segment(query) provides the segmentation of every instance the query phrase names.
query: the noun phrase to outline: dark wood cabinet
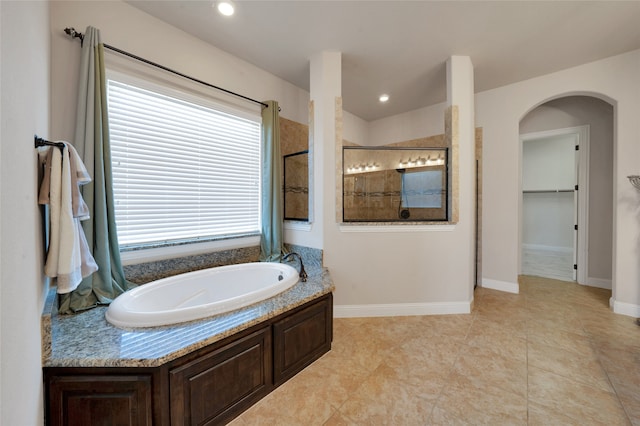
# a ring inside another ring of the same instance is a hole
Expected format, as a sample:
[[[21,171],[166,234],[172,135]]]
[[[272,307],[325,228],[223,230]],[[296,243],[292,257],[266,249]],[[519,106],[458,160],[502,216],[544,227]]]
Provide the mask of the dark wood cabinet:
[[[274,341],[274,381],[277,386],[293,376],[330,349],[332,340],[332,303],[316,303],[274,323],[273,327]]]
[[[325,353],[330,350],[332,338],[332,296],[330,293],[290,311],[158,367],[45,367],[44,371],[47,425],[160,425],[215,425],[227,423]]]
[[[90,375],[72,375],[70,376],[54,376],[50,378],[48,385],[49,393],[49,415],[47,423],[53,426],[120,425],[125,426],[152,425],[152,383],[150,375],[126,375],[112,376]]]
[[[272,388],[271,349],[271,329],[267,327],[200,357],[184,365],[170,370],[171,424],[178,426],[219,424],[237,412],[237,407],[250,405],[267,394]]]

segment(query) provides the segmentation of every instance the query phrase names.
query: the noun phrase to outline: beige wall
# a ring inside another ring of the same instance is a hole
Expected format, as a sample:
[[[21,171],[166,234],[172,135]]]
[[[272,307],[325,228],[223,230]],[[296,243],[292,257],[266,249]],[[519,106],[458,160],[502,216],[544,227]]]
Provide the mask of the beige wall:
[[[483,128],[484,135],[483,212],[483,280],[511,283],[517,283],[519,259],[519,232],[518,217],[520,193],[518,184],[521,174],[519,134],[519,122],[530,111],[549,100],[574,95],[587,95],[601,98],[614,106],[613,197],[613,301],[614,311],[640,317],[640,264],[638,260],[638,242],[640,238],[640,224],[637,213],[640,202],[640,193],[631,186],[626,176],[639,172],[640,145],[637,140],[640,128],[640,50],[627,53],[544,76],[476,94],[477,125]]]
[[[258,100],[277,100],[281,108],[281,116],[300,123],[307,123],[309,93],[271,74],[157,19],[121,1],[56,1],[51,3],[52,53],[51,75],[52,83],[52,101],[55,106],[51,112],[53,137],[69,140],[73,135],[76,98],[80,51],[79,41],[70,39],[62,30],[67,27],[73,27],[82,33],[90,25],[100,29],[103,42],[210,83]],[[212,96],[223,96],[220,92],[212,91]]]
[[[517,142],[519,120],[530,110],[541,103],[561,95],[592,92],[608,97],[616,104],[617,166],[614,182],[616,199],[614,251],[617,255],[613,279],[624,278],[620,295],[625,303],[640,305],[640,290],[632,288],[640,276],[638,264],[633,257],[639,226],[633,218],[638,196],[626,181],[626,175],[639,173],[633,159],[639,156],[632,140],[638,133],[638,95],[631,88],[638,88],[638,52],[629,54],[477,94],[476,105],[477,126],[484,129],[483,271],[486,279],[516,284],[518,265],[518,227],[517,223],[519,166]],[[52,2],[52,84],[51,137],[69,138],[73,131],[72,117],[75,103],[74,84],[79,54],[77,43],[68,39],[60,30],[68,25],[82,30],[90,24],[101,29],[104,41],[203,79],[258,99],[277,99],[283,108],[282,116],[301,123],[307,122],[309,94],[271,75],[120,2]],[[316,223],[307,231],[292,231],[288,236],[298,244],[321,248],[329,252],[337,284],[342,286],[336,295],[336,303],[363,303],[419,301],[448,301],[466,298],[449,284],[459,279],[446,274],[426,273],[429,264],[443,265],[445,272],[459,269],[459,259],[442,253],[462,253],[466,260],[471,250],[467,236],[472,224],[462,232],[466,237],[459,239],[450,237],[449,231],[411,234],[361,234],[335,238],[336,244],[324,244],[326,235],[340,235],[335,222],[335,210],[321,194],[314,199]],[[377,145],[443,133],[442,112],[447,107],[441,104],[369,123],[344,113],[344,137],[362,145]],[[326,172],[334,172],[335,152],[317,150],[314,160],[315,185],[335,185],[335,179],[326,177]],[[463,158],[462,174],[469,182],[473,167],[471,153]],[[380,275],[370,272],[367,268],[372,262],[391,265]],[[324,221],[320,206],[325,204],[331,215],[331,221]],[[462,188],[462,198],[472,200],[470,186]],[[400,288],[390,290],[389,283],[404,282]],[[416,279],[398,279],[398,270],[405,277],[423,277]],[[121,31],[123,27],[133,28],[134,33]],[[390,259],[386,254],[390,251],[395,253]],[[333,138],[323,129],[326,138]],[[615,229],[627,229],[625,234]]]
[[[43,275],[44,255],[41,211],[37,203],[37,187],[38,165],[33,134],[49,138],[49,3],[44,1],[16,2],[4,2],[0,3],[0,62],[1,124],[0,167],[0,298],[0,425],[41,425],[43,420],[40,319],[48,283]]]
[[[474,191],[473,165],[475,157],[474,147],[472,82],[470,66],[452,71],[450,79],[461,87],[452,102],[463,110],[458,129],[460,136],[459,219],[455,225],[440,226],[398,226],[389,228],[371,227],[364,232],[357,232],[357,227],[338,224],[334,213],[330,220],[325,220],[325,261],[336,283],[335,304],[338,315],[370,315],[463,312],[468,309],[473,298],[474,246],[474,231],[475,212],[473,203]],[[402,115],[383,120],[396,130],[386,132],[383,140],[375,138],[376,146],[443,133],[446,107],[437,106]],[[353,138],[344,138],[362,145],[374,145],[361,140],[374,142],[372,133],[362,135],[349,126],[350,122],[346,120],[344,132]],[[440,131],[424,133],[430,127],[423,124],[437,121],[426,118],[429,113],[438,114],[439,125],[432,125]],[[325,165],[325,173],[335,173],[334,159]]]
[[[257,99],[277,99],[282,107],[282,116],[301,123],[307,122],[309,93],[120,2],[32,2],[0,2],[0,85],[1,101],[0,190],[2,197],[0,212],[0,423],[37,425],[43,423],[40,332],[40,316],[47,283],[41,273],[44,260],[40,212],[35,199],[37,188],[37,168],[33,142],[33,133],[53,139],[70,139],[73,134],[79,54],[78,41],[71,40],[61,31],[70,25],[83,32],[88,24],[100,28],[104,41],[213,83]],[[640,132],[640,50],[475,95],[477,123],[484,130],[483,278],[510,283],[517,281],[518,226],[517,214],[519,194],[518,123],[533,107],[559,96],[586,94],[603,98],[614,105],[614,157],[613,264],[614,308],[619,312],[640,316],[640,265],[638,257],[640,195],[629,183],[626,176],[639,173],[640,146],[637,139]],[[330,252],[330,267],[337,286],[336,303],[347,304],[468,301],[469,222],[462,223],[465,229],[458,238],[446,230],[437,232],[341,234],[331,212],[326,231],[301,239]],[[442,115],[443,104],[373,122],[370,126],[355,116],[344,113],[344,137],[360,144],[376,145],[443,133]],[[326,170],[317,170],[319,180],[325,171],[334,172],[332,163],[326,163]],[[462,274],[448,273],[460,269],[460,254],[465,260]],[[471,220],[466,210],[461,220]],[[323,247],[323,235],[331,239]],[[435,265],[444,272],[432,272]],[[327,201],[318,197],[316,205]]]

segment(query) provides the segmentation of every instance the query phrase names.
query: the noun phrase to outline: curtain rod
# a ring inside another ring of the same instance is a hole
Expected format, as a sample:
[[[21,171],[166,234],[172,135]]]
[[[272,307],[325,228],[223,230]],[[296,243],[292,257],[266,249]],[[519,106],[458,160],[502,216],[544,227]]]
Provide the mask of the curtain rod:
[[[269,105],[265,103],[217,86],[187,75],[141,57],[131,53],[122,50],[113,46],[103,43],[104,47],[118,53],[171,73],[206,86],[249,101],[263,106],[267,108]],[[64,32],[73,38],[79,38],[83,42],[84,38],[84,34],[78,32],[72,27],[64,28]]]
[[[36,135],[34,135],[34,140],[35,148],[41,147],[44,146],[55,146],[60,148],[64,148],[65,144],[61,142],[55,142],[49,141],[40,137]]]

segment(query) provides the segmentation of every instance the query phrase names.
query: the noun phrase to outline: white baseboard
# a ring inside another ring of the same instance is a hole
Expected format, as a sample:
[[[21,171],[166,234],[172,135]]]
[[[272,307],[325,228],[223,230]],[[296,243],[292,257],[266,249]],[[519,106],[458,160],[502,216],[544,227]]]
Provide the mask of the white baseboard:
[[[636,318],[640,318],[640,305],[632,304],[623,302],[615,301],[612,297],[610,300],[610,305],[612,304],[614,314],[615,313],[625,315]]]
[[[433,315],[456,314],[467,314],[471,312],[471,306],[472,302],[436,302],[432,303],[409,303],[387,304],[347,305],[334,305],[333,309],[334,317],[339,318],[378,317],[403,316]]]
[[[515,283],[507,282],[483,278],[481,283],[481,287],[491,289],[512,293],[519,294],[519,284]]]
[[[611,290],[612,288],[612,280],[608,279],[595,278],[591,277],[587,277],[587,280],[586,285],[588,286],[606,289]]]

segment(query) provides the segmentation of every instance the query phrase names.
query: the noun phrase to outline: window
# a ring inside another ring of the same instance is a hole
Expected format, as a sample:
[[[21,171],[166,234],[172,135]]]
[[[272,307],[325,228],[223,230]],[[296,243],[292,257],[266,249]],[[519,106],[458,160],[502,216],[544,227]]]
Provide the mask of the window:
[[[125,78],[109,78],[108,83],[108,104],[116,223],[120,247],[152,246],[185,241],[200,241],[260,233],[260,116],[231,111],[206,99],[145,84],[133,84]]]
[[[432,208],[441,209],[443,205],[443,170],[421,171],[415,171],[407,170],[402,174],[401,195],[401,207],[406,208]]]

